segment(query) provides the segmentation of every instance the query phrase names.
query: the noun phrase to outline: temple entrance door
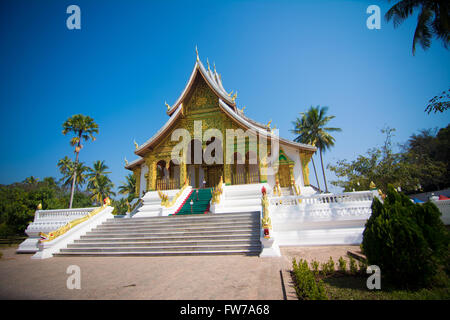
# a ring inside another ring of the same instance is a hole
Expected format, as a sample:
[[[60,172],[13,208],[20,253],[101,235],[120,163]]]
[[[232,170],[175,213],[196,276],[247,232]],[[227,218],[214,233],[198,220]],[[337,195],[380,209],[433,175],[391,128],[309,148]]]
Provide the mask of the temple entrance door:
[[[205,177],[205,173],[203,167],[199,165],[189,165],[187,166],[187,170],[189,177],[189,184],[194,188],[198,188],[203,187],[203,180]]]
[[[207,182],[206,186],[209,187],[213,187],[217,186],[220,181],[220,177],[222,176],[223,178],[223,166],[221,165],[210,165],[205,167],[206,175],[206,182]]]
[[[288,187],[291,185],[290,172],[289,165],[281,164],[279,166],[279,182],[281,187]]]

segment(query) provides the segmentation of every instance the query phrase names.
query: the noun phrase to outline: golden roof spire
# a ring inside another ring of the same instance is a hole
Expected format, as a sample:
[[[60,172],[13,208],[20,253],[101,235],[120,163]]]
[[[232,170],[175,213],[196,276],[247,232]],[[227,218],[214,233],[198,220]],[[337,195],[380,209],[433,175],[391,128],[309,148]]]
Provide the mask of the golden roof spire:
[[[237,90],[234,95],[233,94],[232,98],[233,103],[237,97]]]
[[[197,61],[199,61],[199,57],[197,45],[196,45],[195,49],[196,53],[196,57]]]
[[[208,57],[207,59],[207,65],[209,71],[210,69],[210,67]]]
[[[167,108],[167,110],[170,110],[170,104],[169,106],[165,100],[165,104]]]
[[[216,72],[215,61],[214,63],[213,61],[213,66],[215,74]]]
[[[138,145],[136,141],[134,140],[135,149],[138,149]]]
[[[272,120],[270,120],[266,126],[269,130],[270,128],[270,127]]]

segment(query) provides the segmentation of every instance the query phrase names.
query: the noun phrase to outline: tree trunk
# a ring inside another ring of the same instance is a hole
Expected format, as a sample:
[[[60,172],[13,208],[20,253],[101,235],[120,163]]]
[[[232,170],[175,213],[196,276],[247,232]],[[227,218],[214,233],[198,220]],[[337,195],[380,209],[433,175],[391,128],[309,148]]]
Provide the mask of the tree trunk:
[[[76,158],[74,167],[73,182],[72,180],[71,194],[69,208],[72,208],[73,198],[75,186],[75,184],[77,173],[76,169],[77,171],[78,160],[79,152],[76,153]]]
[[[77,169],[79,154],[80,149],[82,132],[80,130],[79,135],[79,139],[78,144],[76,150],[78,149],[78,151],[76,151],[76,156],[74,170],[72,185],[71,190],[71,195],[70,199],[69,208],[72,208],[75,185],[77,173]]]
[[[324,168],[322,154],[322,149],[320,149],[320,155],[321,163],[322,167],[323,175],[325,186],[326,193],[330,192],[328,190],[326,179]]]
[[[313,166],[316,179],[317,183],[317,186],[320,192],[320,186],[316,170],[315,164],[313,158],[313,156],[311,156],[311,158]]]

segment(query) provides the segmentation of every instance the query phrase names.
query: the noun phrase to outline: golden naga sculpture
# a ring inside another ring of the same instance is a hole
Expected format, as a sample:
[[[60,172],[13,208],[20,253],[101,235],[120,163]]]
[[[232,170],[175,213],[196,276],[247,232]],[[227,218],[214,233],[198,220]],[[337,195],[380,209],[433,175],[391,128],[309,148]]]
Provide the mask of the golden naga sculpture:
[[[272,120],[270,120],[266,126],[269,130],[271,127],[270,127]]]
[[[236,100],[237,96],[237,90],[236,93],[231,97],[233,98],[231,98],[233,102]]]
[[[184,191],[189,185],[187,181],[188,180],[186,180],[183,186],[175,195],[170,202],[169,199],[168,195],[165,194],[159,190],[158,189],[158,194],[161,200],[161,206],[168,207],[169,207],[173,206]]]
[[[170,110],[170,104],[169,106],[165,100],[165,104],[167,108],[167,111]]]
[[[109,206],[111,202],[109,198],[109,197],[104,200],[104,205],[95,209],[88,214],[82,217],[69,222],[65,225],[61,227],[54,231],[50,232],[47,234],[40,232],[39,235],[43,238],[39,241],[41,242],[45,242],[53,240],[58,237],[64,234],[77,225],[81,223],[86,221],[100,212],[108,206]]]
[[[135,149],[139,149],[137,148],[139,147],[136,141],[134,140]]]
[[[212,188],[211,192],[212,194],[211,204],[219,204],[220,202],[220,196],[222,195],[223,191],[223,177],[221,176],[220,180],[217,186],[217,187]]]
[[[273,192],[275,195],[281,196],[281,190],[278,179],[277,179],[274,187]]]
[[[246,107],[245,105],[240,111],[242,112],[240,113],[244,113],[244,111]]]
[[[157,190],[158,194],[158,196],[159,196],[161,200],[161,204],[162,206],[166,206],[168,202],[168,195],[165,194],[159,190]]]
[[[228,92],[228,95],[230,98],[233,93],[233,89],[229,94]]]
[[[271,222],[271,220],[269,216],[269,204],[268,199],[266,194],[263,194],[261,202],[262,207],[263,215],[261,223],[264,230],[264,238],[270,238],[270,229],[272,229]]]

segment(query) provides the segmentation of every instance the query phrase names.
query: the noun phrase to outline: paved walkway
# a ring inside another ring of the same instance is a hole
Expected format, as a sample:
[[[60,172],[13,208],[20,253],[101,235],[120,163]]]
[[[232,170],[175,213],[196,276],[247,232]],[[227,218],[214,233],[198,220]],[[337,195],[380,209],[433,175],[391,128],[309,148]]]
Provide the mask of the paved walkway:
[[[15,254],[16,247],[2,248],[3,256],[0,260],[0,299],[147,299],[176,300],[180,299],[207,300],[223,299],[228,300],[267,299],[278,300],[286,297],[282,282],[287,286],[290,280],[286,278],[286,271],[290,269],[292,256],[312,257],[326,261],[331,254],[334,259],[337,254],[344,256],[349,246],[335,247],[282,248],[283,257],[277,258],[262,258],[251,256],[199,256],[167,257],[59,257],[43,260],[33,260],[29,254]],[[69,276],[66,271],[70,265],[78,265],[81,270],[81,289],[67,289],[66,283]],[[286,296],[293,298],[288,291]],[[318,252],[318,258],[313,254]]]

